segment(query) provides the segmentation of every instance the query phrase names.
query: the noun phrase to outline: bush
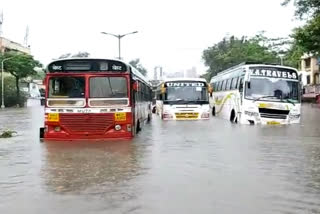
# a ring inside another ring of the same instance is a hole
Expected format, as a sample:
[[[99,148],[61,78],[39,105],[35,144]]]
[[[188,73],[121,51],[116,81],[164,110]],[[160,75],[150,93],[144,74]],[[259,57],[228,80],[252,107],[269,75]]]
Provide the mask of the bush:
[[[8,76],[4,77],[4,103],[6,107],[9,107],[16,106],[18,103],[20,107],[23,107],[25,103],[27,100],[27,95],[24,91],[20,91],[20,100],[17,99],[16,90],[15,78],[11,76]],[[2,94],[2,89],[1,80],[0,82],[0,90]],[[2,99],[0,99],[0,105],[2,105]]]

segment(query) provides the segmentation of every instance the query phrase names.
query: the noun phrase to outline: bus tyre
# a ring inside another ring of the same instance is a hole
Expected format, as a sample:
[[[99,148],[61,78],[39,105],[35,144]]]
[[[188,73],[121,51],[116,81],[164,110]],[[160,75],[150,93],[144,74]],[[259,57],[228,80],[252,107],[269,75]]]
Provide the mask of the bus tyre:
[[[138,120],[136,128],[136,134],[140,132],[141,130],[141,128],[140,121]]]
[[[216,116],[215,107],[213,107],[212,110],[212,115],[215,116]]]
[[[235,114],[235,112],[233,109],[230,116],[230,121],[233,123],[237,123],[237,118]]]

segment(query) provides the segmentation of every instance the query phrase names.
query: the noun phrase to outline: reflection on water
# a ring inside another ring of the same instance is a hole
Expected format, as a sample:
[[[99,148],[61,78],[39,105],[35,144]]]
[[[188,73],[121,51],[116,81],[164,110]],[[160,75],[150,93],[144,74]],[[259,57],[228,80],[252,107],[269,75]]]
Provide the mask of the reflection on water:
[[[38,143],[38,128],[43,121],[43,108],[38,108],[12,110],[0,113],[0,119],[10,121],[5,126],[14,127],[21,135],[11,139],[0,139],[0,213],[140,213],[244,213],[248,214],[265,213],[320,213],[320,109],[304,104],[302,123],[288,126],[255,126],[231,124],[225,120],[213,118],[207,121],[162,121],[154,115],[153,121],[135,139],[128,141],[90,142],[54,142]],[[14,119],[18,116],[19,120]]]
[[[46,160],[41,172],[46,184],[49,188],[50,191],[59,192],[69,192],[78,193],[84,190],[101,186],[116,186],[128,181],[139,173],[138,159],[136,161],[135,150],[135,146],[129,141],[121,141],[117,142],[75,142],[49,142],[45,143]],[[103,191],[103,188],[98,188],[97,191]]]

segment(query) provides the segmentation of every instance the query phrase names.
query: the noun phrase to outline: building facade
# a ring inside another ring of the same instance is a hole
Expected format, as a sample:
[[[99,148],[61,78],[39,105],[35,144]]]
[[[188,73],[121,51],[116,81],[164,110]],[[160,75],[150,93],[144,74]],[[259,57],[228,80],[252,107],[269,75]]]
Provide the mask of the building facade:
[[[0,53],[2,53],[2,54],[6,52],[13,51],[29,54],[31,53],[30,51],[30,47],[26,47],[18,43],[12,41],[3,37],[0,37]]]
[[[303,86],[303,91],[304,97],[314,98],[317,94],[320,94],[320,70],[319,72],[320,57],[306,55],[301,58],[301,71],[299,72],[301,77],[301,81]]]
[[[320,84],[320,76],[319,69],[320,57],[310,56],[304,56],[301,60],[301,73],[303,76],[305,85],[315,85]]]

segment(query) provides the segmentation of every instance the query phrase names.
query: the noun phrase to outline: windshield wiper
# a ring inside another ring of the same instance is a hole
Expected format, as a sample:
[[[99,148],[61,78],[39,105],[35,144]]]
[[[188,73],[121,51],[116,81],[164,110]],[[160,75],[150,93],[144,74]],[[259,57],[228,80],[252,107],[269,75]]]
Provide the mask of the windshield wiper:
[[[252,101],[254,102],[260,100],[262,98],[271,98],[269,97],[278,98],[276,96],[272,96],[268,95],[270,96],[262,96],[257,98]]]
[[[281,101],[285,101],[294,105],[292,106],[295,106],[295,103],[290,99],[281,99]]]
[[[175,100],[165,100],[168,102],[174,103],[174,104],[187,102],[189,101],[182,99],[177,99]]]
[[[109,79],[108,77],[109,87],[111,91],[112,96],[113,98],[114,94],[111,84],[110,78]]]

